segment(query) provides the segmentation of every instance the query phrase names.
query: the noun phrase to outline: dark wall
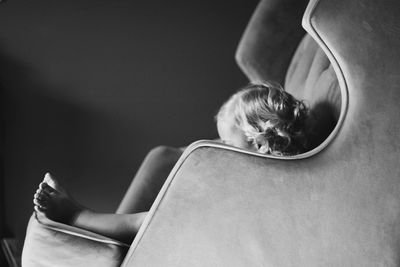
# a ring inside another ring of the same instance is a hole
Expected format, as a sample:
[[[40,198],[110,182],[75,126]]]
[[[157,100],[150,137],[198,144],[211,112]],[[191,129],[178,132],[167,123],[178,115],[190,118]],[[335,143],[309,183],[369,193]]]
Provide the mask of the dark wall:
[[[222,102],[235,90],[246,83],[246,79],[236,66],[234,56],[236,46],[256,4],[256,0],[218,1],[107,1],[103,0],[67,1],[41,0],[37,1],[9,0],[0,4],[0,80],[4,87],[5,117],[5,132],[4,169],[6,227],[14,234],[23,237],[27,221],[32,209],[32,196],[46,171],[52,172],[78,200],[95,209],[110,212],[116,208],[142,159],[150,148],[162,144],[176,146],[184,146],[198,139],[214,138],[217,134],[213,120],[213,116]]]
[[[6,236],[5,230],[4,227],[5,206],[4,199],[4,177],[3,179],[4,171],[4,164],[3,166],[4,160],[4,110],[3,112],[4,107],[4,103],[3,88],[0,82],[0,238]],[[3,251],[0,251],[0,266],[4,266],[6,264],[5,257]]]

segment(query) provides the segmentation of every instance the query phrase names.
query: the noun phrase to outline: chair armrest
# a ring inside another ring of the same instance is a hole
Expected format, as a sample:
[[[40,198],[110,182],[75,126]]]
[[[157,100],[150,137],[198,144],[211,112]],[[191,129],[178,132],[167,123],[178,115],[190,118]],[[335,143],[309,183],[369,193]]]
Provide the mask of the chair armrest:
[[[120,265],[129,247],[128,245],[104,236],[88,231],[60,223],[54,222],[35,212],[34,212],[29,221],[22,254],[22,264],[24,267],[35,266],[86,266],[84,267],[93,266],[97,267],[99,266],[116,267]]]
[[[190,146],[181,157],[168,178],[131,246],[122,266],[236,266],[286,266],[278,263],[288,257],[285,251],[290,254],[302,249],[306,242],[290,247],[292,236],[303,230],[296,227],[297,219],[301,219],[308,210],[304,203],[295,201],[302,198],[302,193],[294,194],[298,190],[310,191],[306,183],[302,184],[299,179],[308,179],[305,170],[309,171],[312,167],[304,165],[304,161],[297,157],[275,157],[252,152],[210,141],[201,141]],[[306,228],[313,223],[311,217],[297,226]],[[293,214],[293,209],[301,211]]]
[[[305,32],[300,26],[303,14],[308,1],[302,0],[264,0],[259,3],[242,37],[236,52],[236,60],[239,66],[251,81],[262,81],[271,80],[283,84],[287,70],[291,60],[292,56]]]

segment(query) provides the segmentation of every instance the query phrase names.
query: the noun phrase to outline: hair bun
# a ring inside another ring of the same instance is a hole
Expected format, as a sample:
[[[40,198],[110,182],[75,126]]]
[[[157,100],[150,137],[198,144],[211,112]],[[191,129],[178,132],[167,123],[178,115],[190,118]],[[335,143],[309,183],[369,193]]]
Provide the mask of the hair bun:
[[[308,109],[303,102],[298,100],[288,93],[284,91],[281,86],[273,83],[265,83],[257,84],[251,83],[242,89],[230,98],[229,103],[233,106],[232,113],[237,127],[242,130],[248,141],[253,143],[254,147],[261,153],[285,155],[290,155],[300,153],[306,150],[307,141],[305,127],[305,123],[308,116]]]

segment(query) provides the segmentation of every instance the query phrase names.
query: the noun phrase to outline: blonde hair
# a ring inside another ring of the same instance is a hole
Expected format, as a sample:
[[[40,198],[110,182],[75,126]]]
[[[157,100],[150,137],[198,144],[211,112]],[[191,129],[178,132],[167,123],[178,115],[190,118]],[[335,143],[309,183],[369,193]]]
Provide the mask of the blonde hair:
[[[264,154],[283,155],[293,155],[301,153],[307,150],[307,137],[305,124],[309,111],[305,104],[301,101],[296,99],[284,90],[280,85],[272,83],[250,83],[229,98],[220,109],[216,117],[216,121],[222,119],[226,116],[233,116],[235,125],[238,129],[242,130],[248,141],[259,152]]]

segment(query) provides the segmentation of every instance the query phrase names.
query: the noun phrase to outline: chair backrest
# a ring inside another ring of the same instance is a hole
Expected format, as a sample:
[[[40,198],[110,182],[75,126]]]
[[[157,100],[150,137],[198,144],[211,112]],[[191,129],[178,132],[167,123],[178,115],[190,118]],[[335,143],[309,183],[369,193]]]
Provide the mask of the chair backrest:
[[[336,74],[333,69],[332,65],[326,55],[323,51],[310,35],[306,34],[300,43],[294,55],[286,74],[284,89],[299,99],[305,100],[311,108],[316,108],[321,105],[326,105],[335,121],[338,121],[341,109],[341,94]]]
[[[341,92],[341,108],[338,123],[329,138],[322,145],[325,149],[319,149],[290,158],[280,158],[252,153],[220,144],[209,142],[198,142],[185,152],[170,175],[125,259],[124,266],[398,266],[400,246],[400,144],[398,140],[400,133],[399,117],[400,111],[400,54],[400,2],[396,0],[381,1],[365,0],[311,0],[303,18],[303,25],[327,56],[337,76]]]
[[[287,71],[285,80],[284,89],[299,99],[303,100],[310,109],[315,122],[313,140],[311,140],[312,148],[317,147],[325,141],[332,132],[338,121],[340,116],[341,106],[341,92],[336,74],[333,69],[332,65],[327,57],[325,53],[310,35],[306,34],[300,43],[295,53]]]
[[[313,147],[321,144],[332,132],[338,121],[340,115],[342,98],[337,78],[332,66],[325,53],[309,34],[305,34],[300,25],[305,6],[308,1],[300,0],[266,0],[259,3],[245,31],[237,49],[236,58],[240,67],[252,82],[269,81],[280,82],[289,93],[302,100],[310,107],[317,125],[314,133]]]

